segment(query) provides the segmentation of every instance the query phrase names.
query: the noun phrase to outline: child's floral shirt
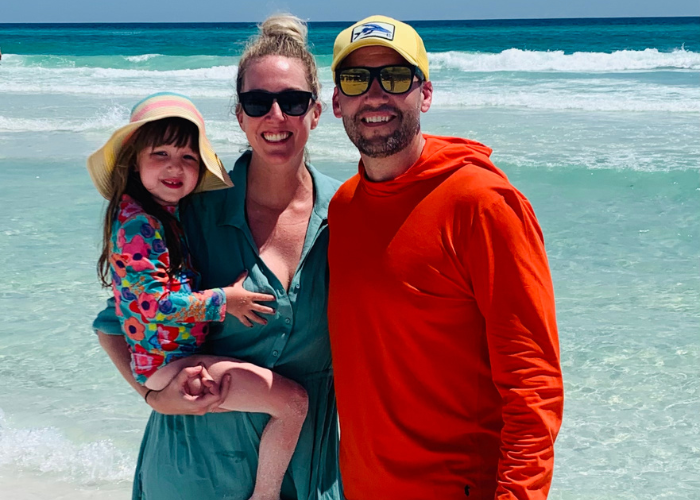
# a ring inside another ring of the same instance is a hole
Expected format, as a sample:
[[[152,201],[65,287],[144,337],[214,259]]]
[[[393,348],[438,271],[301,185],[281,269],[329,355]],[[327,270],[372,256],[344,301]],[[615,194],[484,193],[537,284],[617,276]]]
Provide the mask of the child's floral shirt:
[[[180,228],[176,230],[182,247],[183,267],[177,278],[168,277],[169,255],[161,222],[143,211],[142,207],[128,195],[124,195],[121,200],[112,233],[112,249],[110,261],[117,314],[132,354],[131,368],[137,381],[142,384],[158,369],[175,359],[181,358],[197,352],[207,333],[209,321],[223,321],[226,311],[226,301],[224,293],[220,288],[196,292],[198,276],[192,265],[184,235]],[[176,207],[171,212],[177,217]]]

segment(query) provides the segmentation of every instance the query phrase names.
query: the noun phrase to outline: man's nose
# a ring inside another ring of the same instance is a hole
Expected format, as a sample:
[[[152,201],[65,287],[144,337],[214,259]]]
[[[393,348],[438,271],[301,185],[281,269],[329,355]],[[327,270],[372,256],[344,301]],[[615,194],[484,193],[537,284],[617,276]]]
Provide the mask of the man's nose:
[[[367,98],[380,99],[387,99],[387,94],[381,86],[379,78],[373,78],[373,79],[367,92],[366,93]]]

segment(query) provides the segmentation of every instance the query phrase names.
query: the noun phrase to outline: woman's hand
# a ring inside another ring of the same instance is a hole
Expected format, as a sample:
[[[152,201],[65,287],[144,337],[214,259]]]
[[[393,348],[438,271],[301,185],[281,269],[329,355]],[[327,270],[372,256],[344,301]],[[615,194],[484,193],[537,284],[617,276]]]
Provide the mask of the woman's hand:
[[[229,391],[231,379],[229,375],[225,375],[219,385],[218,395],[205,391],[198,395],[191,395],[188,388],[194,379],[202,379],[203,366],[199,365],[185,368],[163,389],[159,391],[152,391],[147,398],[147,402],[156,412],[167,415],[203,415],[216,409],[225,399]]]
[[[248,327],[253,327],[252,323],[266,324],[267,320],[261,317],[258,313],[269,314],[274,314],[274,309],[268,306],[261,305],[257,302],[271,302],[275,300],[274,295],[250,292],[244,289],[242,284],[248,273],[245,270],[231,286],[223,288],[227,300],[226,305],[227,312],[235,317],[244,325]]]

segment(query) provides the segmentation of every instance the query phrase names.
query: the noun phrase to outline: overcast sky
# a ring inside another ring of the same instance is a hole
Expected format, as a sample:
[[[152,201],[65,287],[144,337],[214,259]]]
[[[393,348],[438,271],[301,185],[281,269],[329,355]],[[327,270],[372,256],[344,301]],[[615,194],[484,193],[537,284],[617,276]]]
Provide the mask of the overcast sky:
[[[355,21],[373,14],[382,14],[405,20],[468,19],[576,18],[583,17],[643,17],[700,16],[700,0],[443,0],[351,0],[347,1],[329,0],[78,0],[3,0],[0,9],[0,23],[63,22],[235,22],[258,21],[275,12],[290,12],[310,21]]]

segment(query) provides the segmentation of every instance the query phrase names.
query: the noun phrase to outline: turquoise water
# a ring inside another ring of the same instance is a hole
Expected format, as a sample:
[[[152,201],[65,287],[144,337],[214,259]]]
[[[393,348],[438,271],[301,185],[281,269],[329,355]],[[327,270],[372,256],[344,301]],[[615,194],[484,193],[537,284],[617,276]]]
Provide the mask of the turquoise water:
[[[493,160],[532,201],[544,230],[556,291],[566,395],[565,420],[556,446],[557,460],[551,497],[555,499],[697,499],[700,493],[700,172],[700,18],[679,19],[415,22],[429,49],[435,94],[433,107],[423,118],[423,129],[432,133],[470,137],[494,148]],[[93,338],[88,325],[108,294],[98,287],[95,273],[102,202],[85,172],[85,158],[127,119],[131,105],[154,91],[173,90],[192,96],[206,118],[213,143],[226,165],[231,165],[246,141],[229,111],[238,55],[254,25],[0,25],[0,270],[0,457],[0,498],[129,498],[131,476],[148,408],[121,379]],[[358,156],[328,106],[309,144],[312,162],[325,172],[342,180],[354,173]],[[332,39],[345,23],[319,23],[310,25],[310,37],[319,60],[325,104],[331,103],[330,67]]]

